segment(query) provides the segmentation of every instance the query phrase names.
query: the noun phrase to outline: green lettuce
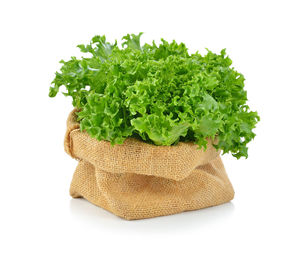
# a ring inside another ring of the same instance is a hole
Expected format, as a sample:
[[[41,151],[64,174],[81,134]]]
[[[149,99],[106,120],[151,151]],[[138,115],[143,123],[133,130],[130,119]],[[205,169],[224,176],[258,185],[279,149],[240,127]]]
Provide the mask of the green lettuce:
[[[140,38],[142,33],[137,35],[131,34],[123,37],[124,42],[120,48],[117,43],[107,43],[105,36],[94,36],[89,45],[77,45],[86,56],[79,59],[73,57],[68,61],[61,61],[62,67],[55,77],[50,88],[49,97],[55,97],[62,85],[66,88],[64,95],[72,97],[74,107],[79,108],[78,117],[81,130],[86,132],[93,138],[110,141],[112,145],[117,144],[122,144],[126,138],[133,137],[157,145],[176,145],[179,141],[196,143],[201,148],[206,146],[208,138],[217,138],[216,148],[222,150],[224,154],[230,152],[237,158],[248,156],[248,150],[246,146],[255,136],[253,130],[259,119],[257,112],[252,112],[246,104],[247,94],[244,88],[245,77],[231,66],[232,62],[223,48],[219,55],[209,51],[203,56],[197,52],[191,55],[183,42],[179,44],[174,41],[170,43],[162,39],[160,44],[145,44],[141,47]]]

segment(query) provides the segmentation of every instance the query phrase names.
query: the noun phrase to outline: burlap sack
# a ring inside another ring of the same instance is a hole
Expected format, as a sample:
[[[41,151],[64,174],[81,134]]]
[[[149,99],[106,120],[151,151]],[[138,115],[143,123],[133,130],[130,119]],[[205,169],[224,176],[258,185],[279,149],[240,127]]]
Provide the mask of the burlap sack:
[[[70,189],[71,196],[75,198],[83,197],[94,204],[103,208],[123,218],[130,220],[147,218],[166,215],[218,205],[233,200],[234,192],[225,170],[219,154],[210,142],[206,151],[197,149],[197,145],[190,143],[180,143],[174,146],[157,146],[145,143],[129,137],[124,144],[112,146],[109,142],[93,139],[87,133],[79,131],[79,124],[76,120],[75,109],[69,116],[67,122],[67,130],[64,144],[66,153],[79,161],[78,165],[74,174]]]

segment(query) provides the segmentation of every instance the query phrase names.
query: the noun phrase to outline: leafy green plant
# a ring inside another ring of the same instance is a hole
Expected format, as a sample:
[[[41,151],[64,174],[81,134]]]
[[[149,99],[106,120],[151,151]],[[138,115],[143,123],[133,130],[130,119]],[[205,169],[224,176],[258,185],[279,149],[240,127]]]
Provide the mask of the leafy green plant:
[[[50,98],[56,96],[61,86],[65,86],[67,91],[64,95],[72,97],[74,107],[79,109],[78,115],[81,131],[85,130],[89,135],[99,140],[107,140],[113,144],[122,144],[127,137],[139,138],[144,141],[158,145],[172,145],[182,141],[192,141],[202,147],[206,147],[207,139],[217,137],[218,141],[215,147],[238,158],[247,156],[247,143],[253,139],[255,135],[252,131],[259,119],[258,114],[249,110],[247,103],[247,94],[244,88],[244,76],[231,67],[232,62],[226,54],[225,49],[216,54],[208,50],[206,55],[202,56],[197,52],[191,55],[183,42],[179,44],[174,41],[170,43],[162,39],[160,44],[140,44],[141,33],[137,35],[132,34],[123,37],[124,42],[120,48],[116,42],[112,43],[107,42],[105,36],[94,36],[89,45],[77,45],[86,56],[79,59],[73,57],[68,61],[61,61],[62,65],[60,72],[57,72],[49,93]]]

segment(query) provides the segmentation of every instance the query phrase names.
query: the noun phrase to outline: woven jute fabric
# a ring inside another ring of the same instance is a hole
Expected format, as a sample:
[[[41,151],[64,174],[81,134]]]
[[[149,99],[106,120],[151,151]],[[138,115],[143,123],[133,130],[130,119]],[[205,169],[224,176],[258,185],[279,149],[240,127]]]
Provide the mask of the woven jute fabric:
[[[112,146],[108,141],[99,141],[91,137],[85,132],[81,132],[79,124],[76,120],[75,109],[70,114],[67,121],[67,130],[64,143],[65,151],[79,162],[73,177],[70,189],[70,195],[75,198],[83,197],[92,203],[128,220],[147,218],[166,215],[218,205],[232,200],[234,196],[234,191],[228,178],[219,154],[210,141],[206,150],[199,150],[194,143],[182,143],[172,146],[157,146],[145,143],[133,138],[129,138],[121,145]]]

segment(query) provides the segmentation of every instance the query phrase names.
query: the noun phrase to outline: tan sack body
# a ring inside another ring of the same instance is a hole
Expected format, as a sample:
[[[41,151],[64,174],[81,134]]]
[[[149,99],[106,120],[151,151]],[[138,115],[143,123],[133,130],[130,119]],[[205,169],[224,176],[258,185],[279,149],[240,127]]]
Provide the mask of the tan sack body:
[[[122,145],[111,146],[108,141],[99,141],[91,137],[85,132],[80,131],[79,124],[76,120],[76,110],[73,110],[67,119],[67,130],[64,144],[65,150],[71,157],[76,158],[79,162],[73,177],[70,189],[71,196],[75,198],[83,197],[92,203],[128,220],[140,219],[173,214],[218,205],[232,200],[234,196],[234,191],[225,170],[219,153],[210,142],[206,151],[197,149],[197,145],[190,143],[182,143],[172,146],[155,146],[129,137]]]

